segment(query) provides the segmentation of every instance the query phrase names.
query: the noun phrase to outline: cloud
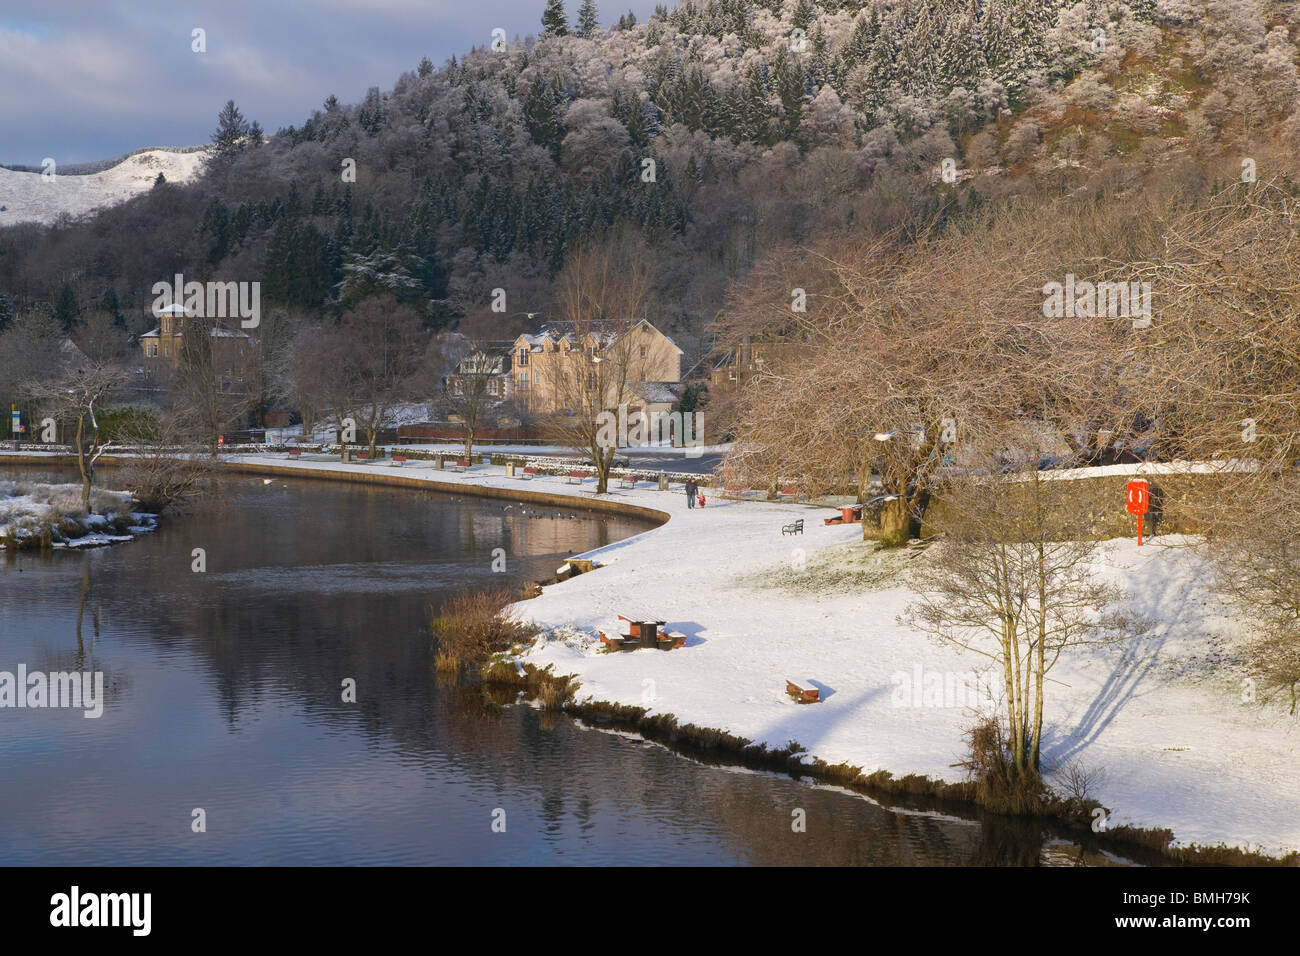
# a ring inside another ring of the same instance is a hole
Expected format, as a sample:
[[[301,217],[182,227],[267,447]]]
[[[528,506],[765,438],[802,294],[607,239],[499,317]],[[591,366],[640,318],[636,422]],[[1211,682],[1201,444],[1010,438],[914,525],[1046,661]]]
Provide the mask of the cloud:
[[[194,145],[208,141],[220,106],[233,97],[247,117],[258,120],[268,130],[302,122],[331,93],[348,103],[359,101],[369,87],[390,88],[402,72],[413,69],[423,55],[437,63],[491,41],[491,30],[501,26],[511,38],[537,33],[545,0],[236,0],[59,0],[6,0],[0,19],[0,115],[5,117],[0,162],[38,164],[42,156],[54,156],[65,164],[113,157],[146,145]],[[607,23],[627,9],[627,0],[607,1],[601,19]],[[206,31],[207,53],[191,52],[191,31],[198,26]],[[654,0],[637,0],[630,5],[643,20]],[[568,0],[571,18],[579,0]]]

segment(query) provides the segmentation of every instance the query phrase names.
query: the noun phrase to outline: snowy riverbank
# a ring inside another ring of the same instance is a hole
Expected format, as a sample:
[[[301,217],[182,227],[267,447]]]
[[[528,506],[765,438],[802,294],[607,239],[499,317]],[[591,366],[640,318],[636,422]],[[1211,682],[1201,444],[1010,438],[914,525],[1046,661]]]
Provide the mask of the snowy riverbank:
[[[0,548],[20,549],[45,545],[54,548],[93,547],[131,540],[134,536],[154,530],[158,516],[135,511],[138,505],[129,492],[94,489],[91,496],[91,509],[88,513],[82,507],[80,484],[58,484],[0,479]]]
[[[896,620],[909,601],[907,569],[925,553],[910,550],[874,558],[855,525],[825,526],[830,510],[791,503],[739,502],[710,497],[704,510],[688,510],[679,485],[664,493],[643,482],[636,490],[615,490],[601,499],[669,516],[666,525],[586,554],[603,567],[545,589],[518,608],[550,633],[528,653],[526,660],[581,679],[576,698],[642,707],[779,748],[794,740],[824,761],[956,781],[971,713],[963,701],[902,694],[900,675],[967,674],[988,662],[939,645]],[[1151,634],[1125,645],[1068,653],[1053,672],[1046,707],[1045,760],[1055,767],[1074,760],[1106,772],[1092,794],[1111,810],[1109,824],[1171,829],[1178,845],[1223,843],[1278,854],[1300,847],[1300,722],[1282,707],[1243,701],[1243,672],[1233,659],[1240,632],[1208,585],[1204,564],[1181,540],[1157,537],[1138,549],[1131,539],[1101,544],[1096,558],[1104,573],[1126,587],[1133,610],[1158,622]],[[263,473],[400,476],[404,482],[469,493],[538,493],[590,505],[592,482],[570,486],[563,478],[509,479],[499,467],[478,466],[464,474],[439,471],[429,463],[347,464],[254,455],[231,459]],[[619,614],[663,619],[688,636],[685,649],[604,654],[593,630],[610,628]],[[798,706],[785,693],[785,680],[803,678],[820,686],[822,703]],[[805,535],[782,536],[781,525],[804,517]]]

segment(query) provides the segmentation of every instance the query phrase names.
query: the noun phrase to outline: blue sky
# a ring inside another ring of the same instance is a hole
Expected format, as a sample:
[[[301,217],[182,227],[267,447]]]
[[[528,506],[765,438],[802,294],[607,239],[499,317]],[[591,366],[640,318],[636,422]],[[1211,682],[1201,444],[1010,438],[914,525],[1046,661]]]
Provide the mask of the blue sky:
[[[108,158],[151,145],[195,145],[208,141],[220,106],[233,97],[247,117],[258,120],[268,132],[304,120],[331,92],[345,102],[357,102],[371,85],[386,89],[425,55],[439,65],[451,56],[491,42],[491,29],[502,26],[511,40],[539,32],[544,0],[53,0],[0,0],[0,162],[37,165],[48,155],[62,165]],[[643,22],[656,0],[597,0],[603,27],[631,8]],[[206,30],[206,53],[191,52],[193,29]],[[566,0],[565,8],[573,20],[580,0]]]

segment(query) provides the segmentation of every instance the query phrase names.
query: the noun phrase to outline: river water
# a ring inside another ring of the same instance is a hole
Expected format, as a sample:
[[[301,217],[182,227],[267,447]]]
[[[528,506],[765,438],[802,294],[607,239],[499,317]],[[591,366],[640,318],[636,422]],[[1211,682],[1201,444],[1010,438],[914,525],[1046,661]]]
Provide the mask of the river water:
[[[103,671],[106,703],[98,720],[71,709],[0,708],[0,864],[820,864],[865,865],[1071,862],[1076,851],[1025,829],[920,809],[885,809],[861,796],[772,775],[698,764],[640,739],[599,730],[526,705],[501,707],[472,682],[441,679],[432,672],[428,605],[461,587],[547,578],[564,558],[649,529],[642,521],[407,490],[239,476],[222,479],[221,500],[166,519],[160,531],[125,544],[88,551],[0,555],[0,671]],[[506,573],[492,572],[495,548],[506,554]],[[346,681],[355,681],[356,703],[342,700]],[[206,571],[193,571],[195,549],[202,549]]]

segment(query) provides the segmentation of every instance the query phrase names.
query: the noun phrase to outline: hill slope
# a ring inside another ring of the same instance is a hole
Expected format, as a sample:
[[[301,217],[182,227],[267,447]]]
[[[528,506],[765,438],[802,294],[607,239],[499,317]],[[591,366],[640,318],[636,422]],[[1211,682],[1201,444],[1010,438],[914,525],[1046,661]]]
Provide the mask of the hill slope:
[[[99,209],[121,203],[151,188],[160,172],[167,182],[182,184],[191,182],[202,172],[207,156],[202,151],[185,152],[163,149],[146,149],[131,155],[106,170],[82,175],[60,172],[56,166],[54,176],[48,178],[37,172],[21,171],[0,167],[0,216],[0,227],[29,221],[50,225],[63,215],[76,218]]]

